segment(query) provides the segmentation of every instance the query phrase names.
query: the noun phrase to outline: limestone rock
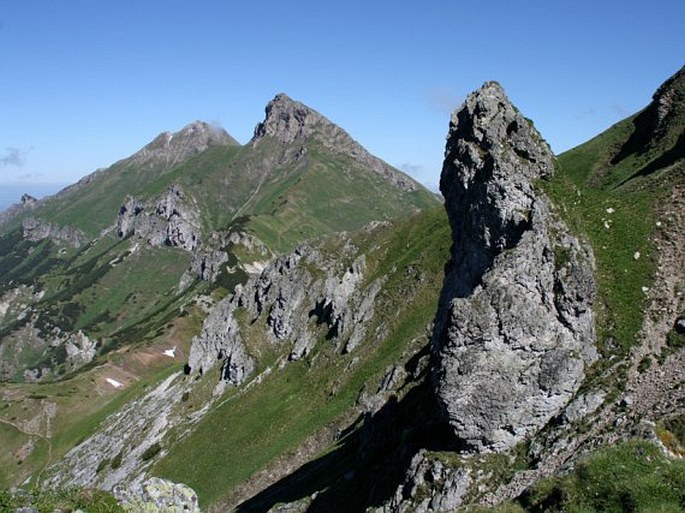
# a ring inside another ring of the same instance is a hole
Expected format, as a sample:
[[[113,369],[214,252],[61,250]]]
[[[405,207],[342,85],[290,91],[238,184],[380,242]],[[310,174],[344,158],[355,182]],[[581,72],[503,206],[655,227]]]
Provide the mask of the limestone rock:
[[[132,234],[146,239],[151,246],[167,246],[178,247],[192,252],[200,246],[201,239],[199,210],[192,197],[186,195],[180,185],[171,185],[155,202],[145,204],[133,197],[127,196],[120,208],[116,223],[117,232],[121,238]]]
[[[133,513],[143,512],[158,513],[200,513],[197,494],[185,484],[175,483],[165,479],[152,477],[142,483],[133,485],[116,487],[113,491],[115,497],[124,509]]]
[[[535,188],[534,182],[553,174],[553,157],[548,147],[530,123],[514,108],[499,85],[491,82],[467,97],[465,104],[452,116],[440,184],[453,233],[452,258],[447,270],[432,343],[437,363],[433,379],[441,407],[457,438],[474,451],[503,451],[535,433],[564,408],[582,383],[585,367],[596,358],[592,304],[595,292],[592,250],[578,242],[554,214],[547,198]]]
[[[473,482],[470,470],[444,464],[440,460],[428,457],[425,450],[421,450],[412,459],[410,465],[405,474],[405,480],[386,504],[376,509],[374,513],[406,513],[442,511],[453,511],[462,504]],[[440,483],[440,487],[436,487],[435,483]]]
[[[58,226],[46,221],[29,217],[22,221],[22,228],[24,238],[29,241],[38,242],[45,239],[49,239],[57,245],[68,244],[76,248],[80,247],[88,240],[84,233],[74,227],[68,226]]]
[[[205,321],[201,335],[193,340],[188,364],[192,372],[204,372],[220,361],[222,366],[221,376],[224,381],[234,384],[240,384],[255,366],[245,348],[237,316],[238,310],[245,312],[250,323],[264,323],[268,343],[289,347],[289,360],[294,361],[306,356],[322,336],[321,327],[325,337],[337,344],[345,351],[351,351],[362,342],[366,333],[366,326],[374,314],[374,300],[381,288],[381,280],[364,285],[365,259],[363,255],[356,256],[357,248],[344,246],[336,261],[328,261],[315,246],[303,245],[267,264],[259,275],[251,275],[244,286],[237,287],[235,293],[221,301],[213,310]]]

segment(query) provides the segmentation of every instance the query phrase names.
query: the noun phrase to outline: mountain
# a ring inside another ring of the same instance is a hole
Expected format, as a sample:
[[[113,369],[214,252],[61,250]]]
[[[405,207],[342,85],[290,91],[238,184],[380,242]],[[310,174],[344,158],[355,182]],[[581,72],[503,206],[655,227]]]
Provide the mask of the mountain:
[[[679,511],[683,506],[685,435],[683,371],[685,367],[685,275],[682,69],[658,90],[649,106],[577,148],[555,157],[533,124],[518,111],[499,84],[488,81],[451,115],[441,180],[443,206],[394,169],[371,156],[321,115],[281,94],[267,106],[266,116],[248,145],[216,144],[158,174],[156,185],[127,193],[95,241],[83,225],[38,222],[38,206],[6,232],[4,311],[23,335],[3,339],[0,349],[13,342],[12,355],[40,351],[20,345],[47,322],[62,355],[61,374],[25,375],[42,383],[11,383],[0,386],[0,435],[8,448],[0,457],[1,481],[10,486],[31,475],[38,495],[54,490],[107,489],[128,509],[184,507],[191,510],[259,512],[332,511]],[[385,214],[358,221],[351,212],[353,183],[362,185]],[[222,210],[209,205],[210,198],[222,198]],[[232,189],[220,180],[245,180]]]
[[[281,94],[266,106],[266,119],[259,124],[250,143],[242,147],[222,129],[197,121],[174,133],[163,133],[132,156],[88,176],[54,196],[40,201],[26,201],[8,211],[0,228],[0,292],[9,294],[0,325],[0,377],[13,380],[43,380],[71,371],[101,355],[161,329],[175,309],[200,292],[220,286],[226,293],[279,252],[292,249],[303,240],[329,233],[358,229],[370,222],[403,217],[438,204],[436,197],[405,175],[370,154],[341,129],[315,111]],[[156,280],[145,278],[157,268]]]

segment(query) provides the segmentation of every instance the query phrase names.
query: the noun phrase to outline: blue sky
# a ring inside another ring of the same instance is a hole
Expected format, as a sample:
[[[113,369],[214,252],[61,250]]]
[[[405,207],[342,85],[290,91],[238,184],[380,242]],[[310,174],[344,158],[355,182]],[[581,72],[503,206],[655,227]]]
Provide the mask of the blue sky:
[[[499,80],[525,116],[531,118],[556,153],[580,143],[647,104],[654,90],[685,62],[685,3],[681,0],[609,0],[411,1],[264,1],[259,2],[148,0],[0,0],[0,187],[7,194],[18,181],[30,192],[32,183],[68,183],[131,154],[163,131],[174,131],[197,119],[218,123],[242,143],[248,142],[267,102],[278,92],[286,92],[339,124],[370,151],[429,185],[438,181],[450,111],[486,80]]]

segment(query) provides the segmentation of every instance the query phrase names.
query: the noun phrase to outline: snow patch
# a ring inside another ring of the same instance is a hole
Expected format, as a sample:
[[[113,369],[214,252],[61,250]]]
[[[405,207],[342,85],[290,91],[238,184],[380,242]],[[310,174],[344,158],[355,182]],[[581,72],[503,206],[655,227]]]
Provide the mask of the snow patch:
[[[175,346],[171,349],[167,349],[163,351],[163,354],[172,358],[175,358],[176,346]]]
[[[109,384],[115,388],[120,388],[124,387],[124,384],[114,379],[110,378],[106,378],[106,380]]]

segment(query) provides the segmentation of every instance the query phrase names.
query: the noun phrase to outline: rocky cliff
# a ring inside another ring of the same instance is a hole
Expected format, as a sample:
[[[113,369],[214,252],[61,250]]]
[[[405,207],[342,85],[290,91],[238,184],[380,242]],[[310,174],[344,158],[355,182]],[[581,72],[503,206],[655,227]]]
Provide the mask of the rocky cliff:
[[[550,176],[554,171],[552,152],[531,124],[516,110],[497,83],[488,83],[468,97],[464,105],[452,115],[440,184],[453,233],[452,257],[446,275],[433,343],[436,360],[434,379],[439,403],[457,438],[471,451],[503,451],[531,436],[564,408],[583,381],[586,366],[596,359],[592,305],[595,292],[592,251],[571,235],[566,227],[553,213],[548,199],[536,187],[536,181]]]
[[[334,261],[327,260],[316,246],[306,245],[298,248],[290,254],[278,258],[266,266],[260,274],[252,276],[245,285],[237,288],[236,292],[219,303],[205,320],[201,335],[193,340],[188,364],[190,372],[203,373],[220,361],[221,367],[221,381],[232,384],[241,384],[254,369],[254,358],[248,354],[243,338],[240,316],[249,318],[249,325],[259,321],[266,329],[264,336],[268,343],[281,346],[288,344],[288,360],[292,361],[300,359],[311,351],[324,329],[326,338],[337,344],[345,352],[352,351],[365,337],[367,323],[373,315],[374,300],[380,289],[381,281],[365,282],[365,255],[356,256],[357,247],[346,245]]]
[[[166,191],[155,201],[144,204],[132,196],[128,196],[120,207],[116,223],[117,231],[120,237],[134,235],[146,239],[151,246],[160,246],[164,245],[181,248],[192,252],[199,247],[201,240],[199,209],[192,198],[186,195],[181,186],[175,184],[168,187]]]
[[[29,241],[38,242],[45,239],[49,239],[56,244],[68,244],[76,248],[81,246],[86,243],[88,239],[82,231],[70,226],[58,226],[46,221],[29,217],[22,220],[22,227],[24,238]]]

